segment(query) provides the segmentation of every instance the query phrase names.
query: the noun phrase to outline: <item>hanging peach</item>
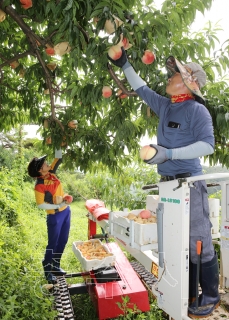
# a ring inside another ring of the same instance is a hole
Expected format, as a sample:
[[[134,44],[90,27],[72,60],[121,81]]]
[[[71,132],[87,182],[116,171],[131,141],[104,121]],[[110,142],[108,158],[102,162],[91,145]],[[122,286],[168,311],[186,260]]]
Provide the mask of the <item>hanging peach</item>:
[[[70,48],[69,42],[61,42],[54,46],[55,54],[59,55],[60,56],[64,55],[65,54],[70,52],[71,50],[71,46]]]
[[[155,59],[155,55],[152,51],[148,50],[145,50],[144,54],[141,59],[144,64],[149,64],[153,63]]]
[[[10,63],[11,68],[14,69],[18,67],[19,65],[18,61],[14,61]]]
[[[77,120],[72,120],[68,122],[68,127],[72,129],[76,129],[78,124]]]
[[[55,55],[55,51],[54,48],[50,47],[51,46],[46,46],[46,47],[45,51],[47,55],[51,56]]]
[[[26,10],[32,7],[32,0],[20,0],[21,6],[23,8]]]
[[[112,89],[108,86],[104,86],[102,89],[102,96],[105,98],[109,98],[112,94]]]
[[[54,62],[50,62],[45,65],[52,71],[54,71],[56,68],[57,64]]]
[[[50,145],[52,142],[51,137],[47,137],[45,141],[47,145]]]
[[[121,89],[120,88],[117,92],[118,97],[122,99],[126,98],[128,95],[123,93]]]
[[[49,120],[48,119],[44,119],[43,123],[43,127],[46,129],[50,128],[49,127]]]
[[[114,16],[113,15],[114,19],[113,21],[108,19],[109,20],[106,20],[104,27],[104,31],[109,34],[111,34],[115,32],[117,28],[123,24],[123,21],[122,21],[118,18]]]
[[[93,20],[93,24],[96,25],[100,19],[98,17],[94,17]]]
[[[3,22],[4,21],[6,17],[6,13],[4,11],[0,9],[0,22]]]
[[[20,78],[24,78],[25,73],[25,69],[23,68],[21,68],[19,72],[19,76]]]

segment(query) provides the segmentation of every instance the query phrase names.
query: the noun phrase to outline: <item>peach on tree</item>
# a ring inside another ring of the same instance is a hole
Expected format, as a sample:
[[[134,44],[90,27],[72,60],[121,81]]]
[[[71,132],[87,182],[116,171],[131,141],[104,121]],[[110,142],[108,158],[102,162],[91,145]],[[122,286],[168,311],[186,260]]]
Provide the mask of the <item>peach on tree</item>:
[[[117,92],[118,97],[122,99],[126,98],[128,95],[123,93],[121,89],[120,88]]]
[[[44,119],[43,123],[43,127],[46,129],[50,128],[49,127],[49,120],[48,119]]]
[[[21,68],[19,72],[19,76],[20,78],[24,78],[25,73],[25,69],[23,68]]]
[[[144,54],[141,59],[144,64],[150,64],[154,62],[155,58],[155,54],[150,50],[145,50]]]
[[[32,7],[32,0],[20,0],[21,6],[23,8],[26,10]]]
[[[18,61],[14,61],[10,63],[10,65],[12,69],[16,69],[19,65]]]
[[[77,120],[72,120],[68,122],[68,127],[72,129],[76,129],[78,124]]]
[[[50,62],[45,65],[52,71],[54,71],[56,68],[57,64],[54,62]]]
[[[6,17],[6,13],[4,11],[0,9],[0,22],[3,22],[4,21]]]
[[[46,46],[46,47],[45,51],[47,55],[51,56],[55,55],[55,51],[54,48],[50,47],[51,46]]]
[[[109,98],[112,94],[112,89],[108,86],[104,86],[102,89],[102,96],[105,98]]]
[[[45,141],[47,145],[50,145],[52,142],[51,137],[47,137]]]
[[[69,46],[69,42],[61,42],[56,45],[54,47],[55,54],[61,56],[65,54],[70,52],[71,51],[71,47]]]
[[[109,34],[111,34],[115,32],[117,28],[123,24],[123,21],[122,21],[118,18],[114,16],[113,15],[114,19],[113,21],[111,20],[106,20],[104,27],[104,31]]]

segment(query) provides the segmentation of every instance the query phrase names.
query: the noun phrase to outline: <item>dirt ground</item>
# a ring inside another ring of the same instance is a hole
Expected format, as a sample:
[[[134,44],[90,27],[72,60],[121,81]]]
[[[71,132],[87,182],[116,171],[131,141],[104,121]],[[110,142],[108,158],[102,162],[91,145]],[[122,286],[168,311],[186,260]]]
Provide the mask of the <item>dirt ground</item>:
[[[220,290],[221,302],[220,306],[216,309],[214,311],[212,315],[204,319],[211,320],[229,320],[229,290],[225,291],[226,290]]]

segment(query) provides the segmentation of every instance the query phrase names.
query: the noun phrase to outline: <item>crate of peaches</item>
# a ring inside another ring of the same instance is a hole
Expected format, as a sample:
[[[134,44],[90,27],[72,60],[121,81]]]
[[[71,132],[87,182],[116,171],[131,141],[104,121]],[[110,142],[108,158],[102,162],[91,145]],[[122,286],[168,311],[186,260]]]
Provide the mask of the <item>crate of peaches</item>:
[[[77,241],[73,242],[73,251],[76,256],[80,262],[84,271],[89,271],[99,269],[99,268],[113,266],[115,263],[115,258],[114,254],[109,251],[106,246],[103,245],[100,240],[96,239],[90,239],[92,240],[84,241]]]
[[[126,230],[130,230],[131,219],[134,221],[134,241],[139,245],[143,245],[155,243],[157,242],[157,218],[155,213],[147,209],[137,209],[130,212],[121,211],[115,212],[113,217],[114,225],[114,231],[117,236],[120,234],[124,237],[130,238]]]

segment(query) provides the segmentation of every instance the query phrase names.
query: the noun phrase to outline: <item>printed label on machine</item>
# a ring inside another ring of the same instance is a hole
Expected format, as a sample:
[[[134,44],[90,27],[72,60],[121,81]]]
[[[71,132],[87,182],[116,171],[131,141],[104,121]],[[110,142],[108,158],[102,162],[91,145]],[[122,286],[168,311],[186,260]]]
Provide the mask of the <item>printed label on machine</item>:
[[[172,198],[161,197],[160,201],[162,202],[166,202],[176,204],[180,204],[181,203],[180,199],[176,199]]]
[[[157,278],[158,278],[158,265],[153,262],[152,263],[151,273]]]

